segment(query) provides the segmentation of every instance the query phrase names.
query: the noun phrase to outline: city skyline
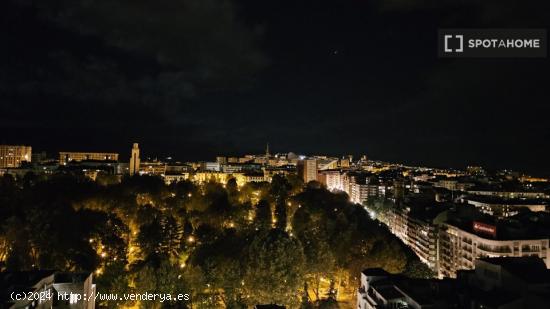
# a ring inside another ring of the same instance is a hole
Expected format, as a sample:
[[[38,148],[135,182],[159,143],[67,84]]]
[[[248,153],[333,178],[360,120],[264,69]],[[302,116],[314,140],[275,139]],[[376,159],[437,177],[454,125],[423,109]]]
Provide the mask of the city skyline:
[[[516,172],[522,175],[526,175],[538,177],[548,177],[548,175],[538,170],[530,171],[528,170],[514,169],[507,167],[500,167],[482,166],[478,164],[469,164],[461,166],[432,166],[425,164],[408,164],[405,162],[390,161],[383,158],[374,158],[368,157],[371,161],[400,165],[404,167],[436,169],[466,170],[471,167],[480,167],[494,171],[501,171]],[[215,161],[217,158],[222,157],[228,158],[233,157],[257,156],[262,155],[262,151],[233,153],[229,154],[225,153],[218,153],[207,157],[193,156],[190,158],[196,158],[186,160],[179,157],[175,157],[171,153],[157,154],[146,151],[144,156],[141,157],[142,160],[165,162],[178,162],[182,163]],[[72,153],[76,154],[83,153],[91,153],[99,155],[113,155],[117,157],[114,161],[126,162],[132,160],[132,154],[134,150],[118,152],[109,152],[105,153],[103,148],[97,149],[88,148],[88,150],[79,149],[67,151],[68,150],[62,147],[62,151],[47,152],[39,149],[34,153],[46,156],[44,158],[55,160],[57,157],[61,163],[64,161],[63,156]],[[346,158],[350,157],[357,161],[367,156],[365,153],[358,154],[342,153],[338,154],[330,153],[302,153],[291,151],[276,151],[272,153],[268,152],[270,156],[294,154],[301,158],[325,157],[342,158]],[[35,149],[31,145],[15,144],[2,146],[13,146],[18,147],[20,146]],[[266,145],[269,152],[270,146],[267,142]],[[138,148],[138,158],[140,155],[140,149]],[[133,143],[135,146],[141,143]]]
[[[111,293],[146,294],[153,290],[192,297],[193,301],[215,308],[227,307],[225,297],[247,306],[274,303],[294,308],[301,304],[322,308],[327,301],[345,309],[357,306],[376,308],[376,304],[390,302],[410,306],[428,300],[460,308],[494,302],[493,293],[503,295],[523,284],[531,288],[547,289],[549,267],[550,180],[508,171],[491,171],[478,166],[469,166],[466,170],[411,167],[371,160],[365,155],[353,160],[349,157],[304,156],[291,153],[274,156],[269,145],[263,153],[241,157],[217,156],[215,161],[184,162],[141,160],[141,145],[134,143],[126,150],[133,155],[129,161],[112,152],[60,152],[57,160],[51,160],[25,146],[0,145],[0,194],[4,227],[0,231],[0,240],[9,245],[0,246],[0,278],[6,282],[0,289],[18,290],[9,283],[20,277],[33,290],[38,279],[48,290],[74,277],[71,289],[77,293],[97,293],[96,305],[113,306]],[[547,303],[547,296],[535,292],[515,293],[498,300],[517,308],[532,308]],[[464,279],[493,280],[486,270],[496,268],[517,283],[500,283],[489,287]],[[184,308],[195,306],[172,297],[172,303]],[[151,299],[123,300],[127,305],[137,305]],[[14,299],[0,293],[0,303],[13,303]],[[541,276],[524,275],[523,271],[534,271]],[[460,296],[445,292],[460,288]],[[383,293],[388,289],[397,289],[396,293]],[[38,259],[27,252],[39,252]],[[17,231],[34,231],[27,235]],[[25,164],[29,157],[37,159]],[[206,281],[196,280],[203,275]]]
[[[548,308],[550,301],[550,66],[549,54],[550,1],[530,0],[261,0],[7,0],[0,4],[0,298],[0,308],[302,309],[467,308],[513,309]]]
[[[503,4],[492,0],[479,5],[469,1],[459,5],[444,1],[406,5],[401,1],[364,1],[347,0],[336,6],[323,2],[310,3],[235,1],[226,7],[211,3],[186,9],[181,13],[204,18],[185,18],[198,33],[191,32],[165,7],[154,10],[166,23],[145,33],[134,33],[135,25],[144,23],[142,15],[128,15],[124,22],[116,19],[130,5],[123,0],[107,21],[94,15],[110,8],[98,7],[98,11],[90,12],[78,1],[56,7],[43,3],[30,8],[20,1],[11,0],[3,12],[7,25],[3,30],[10,48],[3,50],[0,68],[5,73],[0,81],[0,126],[3,144],[26,143],[43,150],[105,148],[122,153],[126,145],[137,139],[154,154],[166,154],[188,160],[214,156],[219,153],[249,153],[263,148],[266,141],[270,141],[274,148],[306,153],[357,154],[367,153],[374,158],[415,165],[444,166],[482,165],[492,168],[506,168],[550,175],[546,158],[550,157],[548,116],[548,59],[438,59],[436,37],[438,28],[462,27],[460,16],[467,12],[471,24],[480,27],[503,25],[544,28],[548,23],[544,4],[533,1],[533,11],[528,4]],[[128,40],[121,40],[105,29],[119,27]],[[82,15],[88,23],[78,24]],[[210,51],[202,53],[200,45]],[[224,20],[219,25],[211,20]]]

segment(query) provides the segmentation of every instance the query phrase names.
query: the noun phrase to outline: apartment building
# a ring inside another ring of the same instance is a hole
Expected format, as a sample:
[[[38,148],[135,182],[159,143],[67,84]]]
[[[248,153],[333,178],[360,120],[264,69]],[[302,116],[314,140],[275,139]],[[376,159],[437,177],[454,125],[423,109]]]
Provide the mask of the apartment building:
[[[456,277],[458,270],[464,270],[473,269],[475,265],[475,260],[486,257],[518,257],[535,256],[541,258],[547,268],[550,268],[550,258],[548,248],[549,244],[549,240],[548,236],[533,234],[525,234],[517,237],[513,237],[504,233],[499,233],[497,225],[489,224],[482,222],[472,221],[470,227],[450,222],[442,224],[440,232],[439,272],[442,277]],[[501,228],[506,229],[505,223],[503,223]]]

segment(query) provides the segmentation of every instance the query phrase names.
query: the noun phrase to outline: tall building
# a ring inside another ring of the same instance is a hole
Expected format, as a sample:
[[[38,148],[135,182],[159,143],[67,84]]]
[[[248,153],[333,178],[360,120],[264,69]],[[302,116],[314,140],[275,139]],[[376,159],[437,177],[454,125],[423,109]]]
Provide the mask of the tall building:
[[[321,171],[319,174],[319,181],[324,184],[327,188],[328,190],[333,191],[344,191],[342,179],[342,173],[338,170],[329,170],[325,171]]]
[[[440,261],[438,256],[439,244],[439,224],[444,218],[446,208],[444,204],[439,207],[425,207],[422,205],[413,205],[402,208],[396,208],[391,210],[388,220],[388,226],[391,232],[403,241],[418,257],[421,261],[430,267],[434,271],[438,274]]]
[[[28,146],[1,145],[0,146],[0,168],[16,168],[21,166],[22,162],[31,162],[32,158],[32,147]]]
[[[138,174],[140,169],[140,152],[138,143],[134,143],[131,152],[131,157],[129,165],[129,174],[132,175]]]
[[[298,175],[303,179],[304,183],[307,183],[311,181],[317,181],[317,160],[315,159],[305,159],[303,160],[298,160],[297,165]]]
[[[119,153],[111,153],[81,152],[59,152],[59,165],[65,165],[71,162],[90,161],[118,161]]]

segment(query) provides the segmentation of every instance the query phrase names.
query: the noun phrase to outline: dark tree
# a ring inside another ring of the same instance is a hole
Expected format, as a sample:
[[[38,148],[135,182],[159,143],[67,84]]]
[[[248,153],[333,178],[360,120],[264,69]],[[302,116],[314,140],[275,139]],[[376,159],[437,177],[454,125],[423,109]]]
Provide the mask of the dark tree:
[[[270,205],[267,200],[260,200],[258,204],[256,205],[255,218],[255,222],[258,227],[262,229],[267,229],[271,228],[273,219]]]
[[[303,283],[303,271],[305,260],[302,247],[300,243],[297,239],[291,237],[285,232],[278,229],[273,229],[261,232],[253,239],[246,253],[246,259],[244,281],[244,285],[250,297],[248,300],[249,304],[275,304],[291,306],[297,306],[299,303],[298,292]]]
[[[275,209],[275,213],[276,227],[283,230],[286,230],[287,224],[287,206],[284,200],[276,203]]]

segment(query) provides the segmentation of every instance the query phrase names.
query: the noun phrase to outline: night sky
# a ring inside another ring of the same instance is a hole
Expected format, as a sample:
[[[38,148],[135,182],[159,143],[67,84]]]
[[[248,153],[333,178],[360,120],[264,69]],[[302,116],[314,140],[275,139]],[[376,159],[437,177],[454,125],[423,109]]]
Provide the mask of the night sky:
[[[288,152],[315,154],[366,154],[373,159],[441,167],[479,164],[493,168],[510,168],[550,176],[550,68],[548,59],[437,59],[437,28],[547,28],[550,21],[550,4],[544,1],[344,0],[337,1],[257,0],[156,0],[57,0],[53,1],[11,0],[1,5],[0,92],[0,143],[31,144],[34,151],[117,151],[127,158],[132,142],[139,142],[145,155],[173,156],[182,160],[212,159],[217,154],[261,153],[268,141],[273,152]]]

